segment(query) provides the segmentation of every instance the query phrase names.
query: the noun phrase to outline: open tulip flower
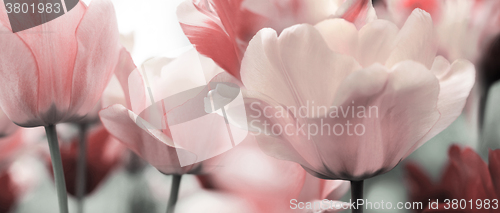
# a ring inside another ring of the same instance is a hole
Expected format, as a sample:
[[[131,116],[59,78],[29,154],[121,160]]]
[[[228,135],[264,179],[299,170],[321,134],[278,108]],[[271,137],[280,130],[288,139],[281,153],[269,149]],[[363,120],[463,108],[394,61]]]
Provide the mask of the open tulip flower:
[[[448,207],[455,203],[462,202],[462,206],[459,212],[468,213],[473,213],[482,212],[489,213],[498,212],[500,193],[500,150],[489,150],[489,165],[487,165],[479,155],[475,151],[470,148],[462,148],[455,145],[449,148],[449,160],[444,169],[443,175],[438,183],[434,183],[420,167],[414,163],[406,164],[407,175],[407,179],[410,191],[410,199],[413,201],[421,201],[425,204],[423,209],[417,211],[428,213],[435,212],[457,212],[457,208]],[[466,208],[463,205],[463,200],[467,201]],[[449,205],[446,199],[449,199]]]
[[[313,26],[305,24],[287,28],[278,36],[273,29],[262,29],[251,41],[246,51],[241,70],[242,81],[247,90],[250,129],[254,132],[263,150],[271,156],[296,162],[314,176],[325,179],[343,179],[362,184],[362,180],[387,172],[416,149],[450,125],[460,115],[474,82],[475,67],[467,60],[458,60],[451,63],[436,54],[432,20],[429,14],[416,8],[400,30],[390,21],[376,20],[368,23],[358,30],[354,25],[343,19],[328,19]]]
[[[216,156],[231,148],[231,143],[243,139],[247,134],[246,130],[236,128],[231,125],[218,113],[213,113],[208,108],[219,107],[217,101],[211,104],[210,99],[227,101],[221,88],[227,88],[219,85],[212,87],[210,80],[225,76],[232,78],[227,74],[210,59],[200,56],[194,49],[175,59],[163,58],[155,58],[150,60],[124,78],[128,73],[117,73],[124,89],[129,89],[125,96],[129,98],[130,108],[117,104],[101,110],[100,115],[101,120],[106,129],[126,146],[164,174],[174,175],[172,189],[177,191],[181,175],[186,174],[200,174],[216,166]],[[172,211],[173,204],[169,203],[169,211]],[[176,196],[171,196],[172,202],[175,203]],[[233,113],[229,109],[228,114]]]
[[[186,0],[178,8],[177,15],[185,34],[200,53],[212,59],[225,70],[239,79],[241,61],[248,43],[259,30],[266,27],[272,28],[279,32],[292,25],[304,23],[315,24],[330,17],[342,17],[358,24],[362,24],[371,19],[375,13],[370,0],[353,0],[341,1],[319,0],[297,0],[291,1],[269,0]]]
[[[80,1],[71,11],[61,17],[49,22],[27,30],[15,33],[11,32],[10,24],[6,13],[0,13],[0,31],[2,32],[0,42],[0,66],[1,84],[0,104],[6,115],[15,123],[23,127],[45,126],[65,122],[77,121],[83,117],[95,106],[113,73],[120,55],[119,35],[113,5],[107,0],[96,0],[88,7]],[[0,5],[0,10],[5,11],[3,0]]]

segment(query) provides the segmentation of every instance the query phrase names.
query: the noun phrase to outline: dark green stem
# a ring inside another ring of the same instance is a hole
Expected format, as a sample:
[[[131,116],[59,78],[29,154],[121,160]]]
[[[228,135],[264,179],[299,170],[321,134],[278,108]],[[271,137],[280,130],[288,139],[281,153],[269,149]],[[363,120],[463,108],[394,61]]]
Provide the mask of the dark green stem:
[[[180,185],[182,175],[173,175],[172,182],[171,190],[170,195],[167,206],[167,213],[174,213],[176,202],[177,202]]]
[[[363,185],[364,181],[362,180],[358,181],[351,181],[351,202],[356,202],[356,204],[358,204],[358,200],[363,200]],[[363,213],[363,210],[364,206],[356,206],[359,208],[353,209],[352,208],[352,213]]]
[[[58,141],[56,129],[55,125],[45,126],[46,135],[48,140],[53,170],[58,199],[60,213],[69,213],[67,195],[62,162]]]
[[[86,136],[87,130],[87,124],[80,124],[79,129],[79,136],[80,136],[78,144],[79,145],[79,149],[77,165],[77,174],[76,187],[77,209],[77,213],[83,213],[84,209],[84,204],[86,184],[86,176],[87,146]]]

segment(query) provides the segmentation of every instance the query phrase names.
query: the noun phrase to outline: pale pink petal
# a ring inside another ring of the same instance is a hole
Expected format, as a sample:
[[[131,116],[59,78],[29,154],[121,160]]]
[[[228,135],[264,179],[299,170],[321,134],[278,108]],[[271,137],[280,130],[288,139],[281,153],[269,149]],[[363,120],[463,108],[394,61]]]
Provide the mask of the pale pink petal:
[[[97,102],[100,98],[116,67],[120,54],[119,36],[114,8],[112,3],[108,0],[97,0],[92,2],[81,21],[76,32],[76,36],[78,43],[78,50],[73,70],[71,93],[71,110],[77,115],[85,115]]]
[[[19,125],[29,127],[44,125],[37,117],[38,113],[37,103],[38,91],[38,68],[36,60],[30,49],[17,35],[12,33],[9,29],[0,24],[0,56],[0,85],[2,85],[2,92],[0,92],[0,104],[2,109],[11,121]]]
[[[436,77],[422,65],[408,60],[397,65],[389,72],[385,67],[378,65],[354,73],[345,80],[339,89],[338,98],[333,105],[339,107],[339,118],[327,118],[323,122],[328,124],[332,128],[339,124],[345,126],[343,132],[337,127],[336,131],[329,134],[319,134],[313,139],[325,161],[325,165],[330,171],[329,177],[335,177],[343,179],[364,179],[390,170],[402,159],[405,153],[427,133],[439,118],[439,113],[436,108],[439,89],[439,83]],[[341,107],[345,110],[348,106],[357,108],[352,114],[343,115]],[[351,124],[351,129],[349,134],[346,125],[348,120]],[[360,113],[360,105],[366,109],[364,115]],[[319,119],[315,119],[314,123],[321,126]],[[362,123],[364,128],[355,126]],[[370,107],[376,107],[375,110],[370,111]]]
[[[408,18],[396,37],[393,44],[393,49],[385,65],[390,68],[400,62],[407,60],[412,60],[421,63],[430,69],[437,51],[437,48],[434,36],[433,23],[429,14],[421,9],[415,9]]]
[[[445,129],[460,116],[475,82],[475,68],[473,64],[465,60],[457,60],[447,67],[441,66],[445,71],[439,71],[440,91],[437,106],[441,115],[438,121],[425,137],[420,140],[412,149],[408,151],[407,155],[411,154],[416,149],[432,138]],[[441,58],[436,58],[435,64],[436,70],[440,63],[444,63]]]
[[[124,48],[122,48],[120,52],[120,54],[119,59],[114,72],[120,84],[122,89],[125,96],[125,100],[127,108],[131,108],[130,95],[128,83],[129,77],[132,72],[136,69],[136,67],[133,61],[129,52]]]
[[[189,156],[193,158],[197,158],[193,154],[181,149],[178,149],[162,141],[168,138],[164,137],[160,138],[152,135],[139,126],[138,127],[137,115],[120,105],[114,105],[102,110],[99,114],[103,124],[110,134],[122,142],[125,146],[133,151],[160,171],[166,174],[184,174],[193,171],[193,169],[199,169],[195,165],[184,167],[180,167],[178,156],[180,154],[186,157]]]
[[[357,60],[363,67],[367,67],[375,63],[384,64],[388,57],[391,51],[392,43],[396,37],[399,31],[396,25],[388,21],[382,20],[379,19],[371,22],[361,28],[358,34],[358,39]]]
[[[355,26],[351,23],[343,19],[329,19],[319,23],[314,26],[321,34],[331,50],[335,52],[353,56],[355,56],[357,48],[358,42],[358,31]]]

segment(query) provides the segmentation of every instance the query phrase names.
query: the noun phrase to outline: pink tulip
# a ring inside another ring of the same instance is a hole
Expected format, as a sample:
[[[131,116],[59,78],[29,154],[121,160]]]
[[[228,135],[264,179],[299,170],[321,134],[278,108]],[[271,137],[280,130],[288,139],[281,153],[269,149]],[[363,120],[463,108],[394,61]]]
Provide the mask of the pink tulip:
[[[299,163],[312,175],[326,179],[362,180],[389,171],[416,149],[450,125],[461,113],[474,82],[475,68],[470,62],[463,60],[449,62],[441,56],[436,56],[436,49],[433,37],[433,26],[430,14],[416,8],[401,29],[389,21],[377,20],[368,23],[358,30],[353,24],[341,19],[330,19],[313,26],[305,24],[287,28],[278,36],[273,29],[263,29],[251,40],[242,63],[241,80],[248,90],[250,128],[254,131],[263,151],[274,157]]]
[[[275,29],[278,33],[287,27],[297,24],[304,23],[315,24],[330,17],[343,17],[358,24],[371,20],[375,13],[370,0],[353,0],[341,1],[319,0],[312,1],[307,0],[187,0],[178,7],[177,14],[182,27],[191,42],[200,53],[211,58],[222,68],[237,78],[240,79],[240,64],[249,41],[261,29],[268,27]]]
[[[336,180],[325,180],[319,179],[308,174],[300,165],[290,162],[276,159],[268,156],[261,151],[253,136],[249,137],[246,141],[236,147],[227,153],[220,162],[218,167],[206,175],[199,176],[200,181],[205,188],[234,195],[245,199],[259,212],[274,213],[291,212],[290,203],[294,198],[297,202],[312,202],[325,199],[334,200],[340,199],[349,188],[349,183],[344,181]]]
[[[199,153],[216,153],[221,154],[224,147],[220,145],[220,141],[226,141],[227,129],[226,125],[218,114],[208,114],[196,120],[194,124],[177,132],[180,136],[179,140],[174,141],[172,127],[168,123],[167,115],[170,116],[172,111],[197,100],[200,91],[189,89],[204,87],[213,76],[224,71],[214,64],[210,59],[201,57],[194,50],[186,53],[176,59],[158,58],[150,60],[143,64],[141,69],[137,69],[130,73],[116,73],[125,92],[128,108],[118,103],[100,111],[101,120],[106,129],[126,146],[163,173],[180,175],[190,173],[201,173],[210,168],[217,166],[213,163],[202,161],[214,156],[200,156]],[[168,102],[167,98],[188,90],[192,92],[179,98],[174,102]],[[190,111],[180,116],[189,117],[196,113]],[[182,159],[192,162],[187,165],[182,163]]]
[[[119,35],[113,5],[109,0],[95,0],[88,8],[84,3],[80,2],[66,14],[49,22],[21,32],[13,33],[6,13],[0,12],[0,77],[1,92],[0,97],[1,107],[9,118],[15,123],[23,127],[46,126],[64,122],[70,122],[77,121],[86,115],[96,104],[114,71],[120,55]],[[0,2],[0,11],[5,11],[4,1]]]

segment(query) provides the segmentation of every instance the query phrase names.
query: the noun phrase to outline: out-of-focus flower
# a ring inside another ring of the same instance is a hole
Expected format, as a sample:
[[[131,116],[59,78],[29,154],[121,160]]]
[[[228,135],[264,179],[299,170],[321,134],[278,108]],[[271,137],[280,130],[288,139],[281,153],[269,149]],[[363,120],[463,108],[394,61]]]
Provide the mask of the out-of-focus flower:
[[[0,172],[0,188],[3,190],[0,190],[0,213],[8,213],[11,209],[16,203],[16,201],[18,198],[17,190],[13,180],[8,170],[2,170],[2,172]]]
[[[149,60],[138,69],[129,74],[127,73],[117,74],[126,95],[128,108],[122,105],[113,105],[100,112],[101,121],[108,131],[126,146],[163,173],[168,174],[200,173],[215,165],[201,161],[215,156],[200,156],[199,153],[222,153],[223,146],[218,144],[227,140],[227,125],[218,113],[205,113],[203,100],[206,95],[199,96],[208,92],[207,82],[218,73],[223,72],[213,61],[198,55],[193,49],[176,59],[158,58]],[[175,133],[179,136],[178,140],[174,140],[174,130],[170,124],[171,118],[183,124],[182,119],[193,119],[194,123],[185,128],[176,126]],[[180,114],[172,114],[177,110],[187,106],[199,107]],[[182,165],[182,160],[194,163],[187,165]],[[234,134],[239,134],[236,128],[231,128]]]
[[[272,212],[267,210],[263,211],[257,211],[248,201],[241,197],[236,196],[232,194],[210,191],[200,191],[184,198],[185,199],[180,200],[176,207],[176,213],[233,213],[237,212],[239,213],[243,213]],[[194,202],[197,205],[193,205]]]
[[[435,184],[420,167],[414,163],[410,163],[406,165],[407,177],[410,193],[410,199],[415,202],[422,202],[424,205],[424,209],[415,210],[418,212],[461,212],[467,213],[488,212],[498,212],[500,195],[500,150],[489,151],[489,165],[487,165],[475,151],[470,148],[461,149],[459,146],[455,145],[449,148],[449,161],[439,182]],[[451,206],[454,202],[453,199],[457,199],[458,203],[462,202],[461,206],[456,208]],[[462,199],[466,201],[465,208]],[[449,204],[444,200],[449,199]]]
[[[11,135],[6,137],[0,138],[0,170],[2,170],[8,167],[23,150],[24,147],[25,149],[25,144],[23,138],[23,131],[20,130],[15,133]]]
[[[0,213],[6,213],[12,210],[12,209],[23,194],[27,192],[35,186],[38,182],[38,177],[33,172],[33,163],[22,157],[26,157],[23,154],[31,150],[26,142],[26,135],[28,131],[22,129],[17,131],[9,136],[0,139]]]
[[[259,147],[253,136],[225,154],[218,167],[211,171],[209,174],[198,176],[204,188],[220,192],[231,194],[238,197],[244,198],[257,212],[276,213],[287,212],[291,211],[290,203],[294,198],[297,202],[312,202],[325,199],[332,200],[339,200],[349,188],[349,183],[345,181],[335,180],[325,180],[319,179],[308,174],[300,165],[290,162],[276,159],[269,156],[262,152]]]
[[[377,7],[383,10],[377,10],[377,14],[381,13],[384,17],[389,19],[401,26],[406,19],[415,8],[420,8],[430,13],[436,26],[436,36],[438,37],[439,53],[444,56],[449,60],[455,60],[460,58],[464,58],[475,63],[479,58],[483,49],[488,45],[493,37],[500,32],[500,2],[495,0],[462,0],[458,1],[452,0],[385,0],[386,7]]]
[[[361,25],[375,17],[375,12],[369,0],[349,0],[345,1],[317,0],[313,1],[307,0],[186,0],[179,7],[177,13],[182,28],[190,41],[200,53],[209,57],[225,70],[237,78],[240,79],[240,64],[249,41],[259,30],[267,27],[275,29],[278,33],[290,26],[303,23],[315,24],[330,17],[342,17],[357,24]]]
[[[475,68],[470,62],[461,59],[451,63],[442,57],[436,57],[436,48],[433,41],[433,27],[430,15],[417,8],[400,29],[387,20],[376,20],[368,23],[359,30],[352,24],[342,19],[329,19],[314,26],[298,25],[285,29],[278,37],[274,30],[264,28],[251,41],[242,63],[242,81],[248,90],[249,115],[252,119],[250,124],[252,131],[256,131],[257,139],[265,152],[275,157],[299,163],[314,176],[326,179],[362,180],[389,171],[416,149],[450,125],[461,113],[474,82]]]
[[[94,192],[97,187],[104,181],[113,170],[119,166],[125,152],[125,148],[112,136],[108,133],[104,127],[100,126],[90,131],[87,143],[87,159],[86,186],[85,195],[88,195]],[[75,141],[69,142],[62,142],[60,150],[63,164],[67,190],[69,194],[76,196],[77,167],[78,153],[78,141]],[[49,158],[46,165],[50,168],[52,168]]]
[[[108,0],[97,0],[92,2],[88,8],[84,3],[80,2],[72,9],[62,16],[44,24],[16,33],[12,32],[7,13],[0,13],[0,50],[0,83],[1,87],[0,104],[6,115],[15,123],[23,127],[45,126],[65,122],[77,121],[87,114],[96,104],[113,73],[119,59],[120,52],[119,37],[113,4]],[[3,0],[0,4],[0,11],[6,11]]]

